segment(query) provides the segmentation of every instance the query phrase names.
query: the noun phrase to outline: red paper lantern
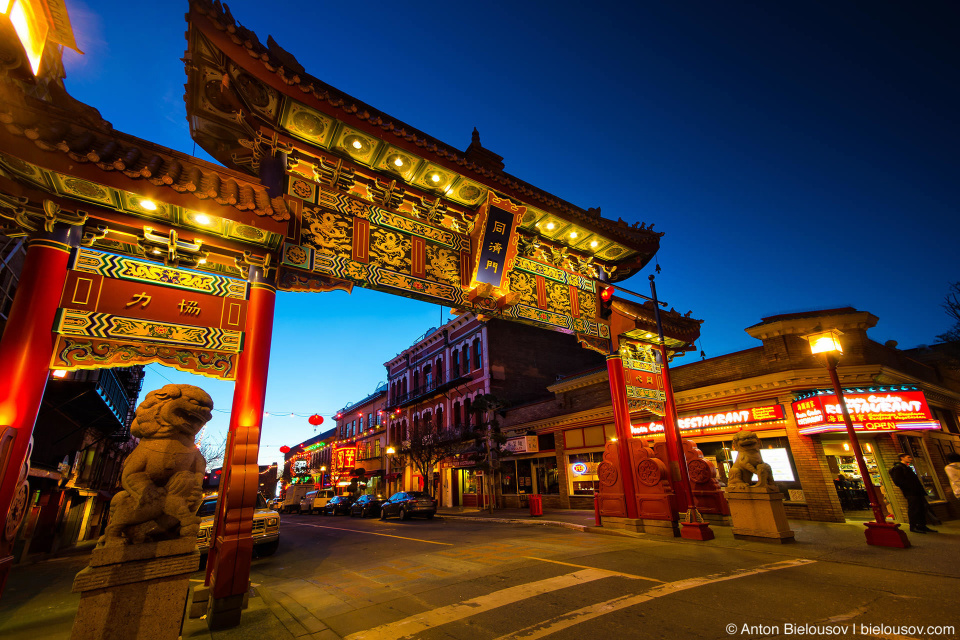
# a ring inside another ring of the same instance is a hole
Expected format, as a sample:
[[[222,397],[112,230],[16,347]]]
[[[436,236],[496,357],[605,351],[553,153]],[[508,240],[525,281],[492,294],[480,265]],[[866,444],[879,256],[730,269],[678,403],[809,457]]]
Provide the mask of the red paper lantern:
[[[309,423],[314,426],[318,426],[322,424],[324,420],[323,417],[317,414],[314,414],[307,419]]]
[[[290,451],[290,447],[285,445],[280,447],[280,452],[285,454],[289,452]]]

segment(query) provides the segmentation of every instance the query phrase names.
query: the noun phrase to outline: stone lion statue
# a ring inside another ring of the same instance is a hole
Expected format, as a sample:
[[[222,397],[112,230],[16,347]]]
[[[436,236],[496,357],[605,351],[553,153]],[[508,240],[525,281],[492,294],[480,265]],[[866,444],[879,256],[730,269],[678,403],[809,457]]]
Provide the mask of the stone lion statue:
[[[142,439],[124,463],[121,476],[122,490],[111,500],[108,524],[98,546],[110,546],[197,536],[200,519],[195,514],[202,496],[202,482],[206,463],[195,444],[195,437],[212,416],[213,401],[206,392],[195,386],[169,383],[160,389],[149,392],[138,408],[131,426],[132,435]]]
[[[770,491],[780,491],[773,482],[772,470],[769,464],[763,462],[760,450],[760,440],[754,432],[745,430],[737,433],[733,437],[733,448],[739,453],[728,475],[728,489],[742,490],[749,488],[764,489]],[[751,479],[755,473],[757,476],[757,482],[751,486]]]

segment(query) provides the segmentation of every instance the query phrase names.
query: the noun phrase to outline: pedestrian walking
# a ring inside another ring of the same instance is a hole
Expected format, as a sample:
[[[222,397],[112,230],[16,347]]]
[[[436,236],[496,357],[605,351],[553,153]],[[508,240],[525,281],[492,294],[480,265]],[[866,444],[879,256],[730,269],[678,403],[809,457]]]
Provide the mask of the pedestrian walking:
[[[960,454],[953,452],[945,454],[948,462],[944,469],[950,483],[953,493],[960,500]]]
[[[913,459],[911,454],[901,453],[898,461],[889,471],[890,477],[906,498],[909,523],[911,532],[920,533],[935,533],[936,531],[926,526],[927,516],[926,490],[911,466]]]

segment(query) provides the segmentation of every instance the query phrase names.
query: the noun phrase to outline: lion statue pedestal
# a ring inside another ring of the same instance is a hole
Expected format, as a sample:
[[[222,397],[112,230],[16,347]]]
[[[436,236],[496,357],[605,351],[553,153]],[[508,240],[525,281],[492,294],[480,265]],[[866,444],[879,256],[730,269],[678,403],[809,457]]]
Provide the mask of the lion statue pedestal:
[[[195,445],[195,437],[212,416],[213,401],[202,389],[188,385],[170,384],[148,394],[137,410],[131,429],[132,435],[142,439],[125,461],[121,476],[122,490],[112,498],[107,528],[93,553],[89,566],[76,575],[72,591],[81,593],[80,604],[70,640],[104,639],[119,640],[176,640],[179,636],[191,573],[199,568],[200,555],[196,548],[200,518],[195,515],[202,496],[202,481],[206,464]]]
[[[794,542],[794,532],[790,530],[783,504],[783,495],[773,482],[771,466],[762,461],[759,438],[752,431],[741,431],[734,435],[733,448],[739,453],[728,475],[728,483],[725,493],[732,520],[732,531],[735,538],[742,539],[778,542]],[[751,485],[752,476],[757,475],[757,481]]]

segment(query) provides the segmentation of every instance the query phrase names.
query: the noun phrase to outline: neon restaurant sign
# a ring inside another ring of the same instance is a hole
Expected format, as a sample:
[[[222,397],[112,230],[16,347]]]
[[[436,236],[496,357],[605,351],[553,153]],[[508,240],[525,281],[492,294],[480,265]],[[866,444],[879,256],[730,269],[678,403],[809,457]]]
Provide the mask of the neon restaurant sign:
[[[941,424],[933,418],[922,391],[882,391],[863,393],[845,393],[844,397],[855,431],[878,433],[902,430],[922,430],[939,429]],[[794,401],[792,406],[800,433],[806,435],[846,431],[840,405],[835,394],[824,393]]]
[[[685,437],[691,437],[721,433],[730,433],[738,431],[748,424],[753,429],[765,429],[778,427],[776,422],[784,420],[784,410],[780,404],[776,404],[744,409],[678,418],[678,425],[681,432]],[[634,437],[655,436],[664,434],[664,426],[662,422],[652,422],[643,424],[631,425],[631,432]]]

